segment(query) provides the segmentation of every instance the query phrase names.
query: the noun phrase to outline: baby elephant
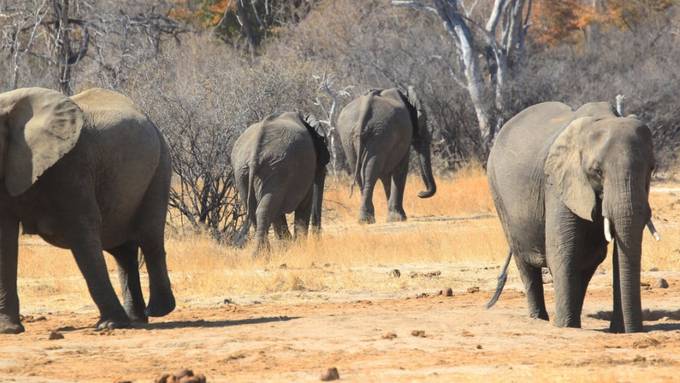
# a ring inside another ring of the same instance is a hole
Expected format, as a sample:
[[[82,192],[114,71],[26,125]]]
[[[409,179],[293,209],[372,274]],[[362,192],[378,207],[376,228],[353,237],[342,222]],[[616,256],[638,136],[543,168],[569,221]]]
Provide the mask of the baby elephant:
[[[319,133],[318,121],[311,117],[305,118],[300,113],[287,112],[271,115],[259,122],[250,126],[235,142],[231,155],[231,161],[239,195],[247,210],[246,222],[236,241],[237,245],[242,245],[245,241],[251,222],[256,228],[256,255],[262,250],[269,250],[267,235],[270,224],[274,225],[275,233],[279,239],[286,239],[291,237],[287,227],[285,214],[295,211],[295,237],[307,234],[310,218],[315,231],[320,230],[322,201],[325,176],[325,167],[330,157],[323,135]]]

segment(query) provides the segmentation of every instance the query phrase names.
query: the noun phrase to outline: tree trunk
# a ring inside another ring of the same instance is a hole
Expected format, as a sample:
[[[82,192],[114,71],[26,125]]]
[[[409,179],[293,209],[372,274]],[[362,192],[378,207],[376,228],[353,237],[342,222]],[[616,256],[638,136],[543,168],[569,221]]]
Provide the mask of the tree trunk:
[[[245,36],[248,43],[250,55],[254,60],[256,42],[255,38],[248,16],[246,9],[243,2],[247,0],[236,0],[237,8],[237,13],[238,19],[242,27],[242,30]]]
[[[69,62],[71,49],[70,48],[70,32],[68,16],[69,14],[69,0],[62,0],[62,3],[58,0],[54,0],[53,5],[54,5],[55,15],[58,21],[56,45],[57,43],[58,82],[59,90],[66,95],[72,95],[73,91],[71,85],[71,68]]]

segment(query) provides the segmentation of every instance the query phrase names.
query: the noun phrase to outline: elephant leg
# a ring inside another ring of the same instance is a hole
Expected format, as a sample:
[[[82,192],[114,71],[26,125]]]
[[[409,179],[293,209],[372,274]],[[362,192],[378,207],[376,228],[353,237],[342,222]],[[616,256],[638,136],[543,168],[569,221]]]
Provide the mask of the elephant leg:
[[[582,229],[583,222],[563,205],[561,201],[551,192],[546,192],[546,262],[552,273],[556,307],[554,324],[559,327],[581,327],[581,313],[583,301],[583,287],[584,283],[581,263],[587,253],[586,245],[587,239]]]
[[[545,304],[544,293],[541,268],[534,267],[523,260],[518,256],[514,256],[515,262],[520,274],[521,279],[524,285],[527,299],[529,315],[532,318],[547,320],[549,319]]]
[[[302,238],[307,236],[308,232],[312,209],[313,195],[313,189],[310,189],[307,195],[296,209],[295,214],[294,235],[296,239]]]
[[[625,329],[623,315],[621,299],[620,279],[618,245],[617,247],[616,241],[613,241],[614,244],[612,260],[613,265],[612,269],[613,273],[613,309],[610,324],[610,332],[615,333],[625,333]]]
[[[96,324],[97,330],[128,327],[130,323],[128,316],[119,301],[112,286],[102,251],[99,230],[95,228],[96,224],[84,223],[73,227],[73,236],[71,249],[77,264],[85,280],[89,291],[100,313],[100,319]]]
[[[581,303],[581,310],[585,299],[585,297],[589,283],[597,268],[597,266],[594,266],[594,267],[586,269],[581,272],[581,295],[580,299]]]
[[[145,312],[145,303],[141,287],[139,271],[138,250],[138,246],[136,242],[131,241],[107,251],[113,255],[116,260],[118,267],[118,275],[124,300],[123,306],[129,318],[134,322],[147,323],[148,318]]]
[[[282,214],[272,222],[277,239],[282,240],[291,240],[292,236],[289,230],[285,214]]]
[[[372,200],[374,189],[378,178],[376,172],[376,163],[375,158],[371,158],[366,161],[365,169],[364,167],[362,180],[363,179],[360,214],[359,222],[364,223],[371,224],[375,223],[375,215],[374,206]]]
[[[159,317],[167,315],[175,309],[176,303],[171,287],[171,283],[168,274],[167,263],[166,259],[167,255],[164,246],[164,238],[160,235],[154,235],[143,238],[140,242],[140,247],[143,254],[149,277],[149,291],[150,293],[149,302],[145,312],[147,316],[155,317]]]
[[[587,288],[597,268],[602,262],[606,258],[607,246],[605,242],[600,245],[593,246],[592,253],[592,263],[581,271],[581,307],[585,301],[585,297],[587,290]],[[596,229],[599,229],[601,227],[596,225]],[[600,230],[597,230],[599,235]]]
[[[255,214],[257,222],[256,233],[256,244],[253,255],[258,255],[262,252],[269,252],[271,249],[268,238],[268,232],[271,224],[280,214],[284,196],[283,193],[276,193],[266,192],[258,202]]]
[[[388,205],[388,222],[401,221],[405,221],[407,218],[403,206],[403,202],[404,192],[406,184],[406,180],[408,172],[409,158],[408,153],[392,174],[391,177],[392,187],[391,185],[392,192],[389,198]]]
[[[19,313],[19,301],[17,291],[18,245],[18,228],[19,224],[16,218],[4,216],[0,216],[0,333],[5,334],[15,334],[23,332],[24,328],[20,322]]]
[[[387,175],[380,178],[386,196],[386,200],[389,201],[390,200],[391,190],[391,175]]]

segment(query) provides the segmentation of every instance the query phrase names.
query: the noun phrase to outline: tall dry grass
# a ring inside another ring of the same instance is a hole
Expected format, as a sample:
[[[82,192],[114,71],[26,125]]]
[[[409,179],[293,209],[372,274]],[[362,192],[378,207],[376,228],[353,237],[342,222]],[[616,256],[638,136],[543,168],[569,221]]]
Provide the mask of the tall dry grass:
[[[291,243],[272,240],[273,250],[270,256],[252,259],[251,248],[240,250],[218,245],[206,235],[170,236],[167,240],[168,263],[175,292],[181,304],[217,304],[227,297],[239,301],[252,301],[265,299],[329,299],[353,297],[402,294],[451,286],[457,290],[473,286],[490,289],[495,285],[496,268],[505,257],[507,246],[494,210],[482,167],[472,165],[448,178],[438,178],[438,193],[430,199],[420,199],[415,195],[422,185],[416,176],[409,179],[405,199],[405,208],[410,220],[400,223],[386,223],[386,202],[383,192],[374,195],[377,224],[365,226],[357,223],[359,195],[349,196],[349,183],[345,180],[329,180],[325,200],[324,231],[322,235]],[[94,309],[83,280],[69,252],[46,245],[34,237],[22,237],[20,251],[20,294],[24,311],[48,311],[60,307]],[[667,270],[680,270],[680,237],[675,229],[680,219],[679,193],[653,193],[650,198],[663,240],[656,243],[645,233],[643,270],[655,267]],[[106,255],[113,282],[117,285],[114,260]],[[519,287],[519,274],[513,269],[509,285]],[[438,271],[441,275],[429,278],[420,274],[410,278],[409,273],[424,273]],[[400,269],[401,278],[388,275],[392,269]],[[607,260],[602,268],[611,268]]]

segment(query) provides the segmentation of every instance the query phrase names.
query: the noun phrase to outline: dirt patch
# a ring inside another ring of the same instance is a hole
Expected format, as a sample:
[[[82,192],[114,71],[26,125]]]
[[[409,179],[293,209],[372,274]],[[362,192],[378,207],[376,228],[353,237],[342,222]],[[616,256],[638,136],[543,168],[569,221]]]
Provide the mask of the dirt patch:
[[[647,308],[645,318],[646,334],[615,335],[607,333],[608,321],[597,313],[611,306],[611,294],[608,286],[595,286],[589,291],[584,310],[583,329],[559,329],[546,322],[527,318],[524,296],[511,288],[491,311],[482,308],[491,291],[452,296],[434,295],[420,299],[381,299],[340,302],[314,302],[297,304],[261,303],[241,306],[239,311],[231,311],[225,306],[179,309],[170,315],[134,329],[113,330],[102,336],[91,328],[96,319],[94,314],[53,313],[44,315],[46,320],[27,322],[24,335],[0,335],[0,381],[108,382],[124,380],[150,382],[164,374],[188,366],[204,375],[208,381],[257,382],[285,381],[318,382],[322,371],[333,365],[340,371],[342,381],[358,382],[385,381],[397,382],[424,381],[509,381],[566,379],[572,381],[673,380],[680,365],[680,338],[669,335],[680,329],[680,317],[674,312],[665,312],[660,308],[677,306],[678,283],[670,283],[670,289],[643,290],[643,302]],[[67,333],[65,339],[50,342],[45,335],[58,328]],[[548,304],[552,309],[551,291],[547,290]]]

